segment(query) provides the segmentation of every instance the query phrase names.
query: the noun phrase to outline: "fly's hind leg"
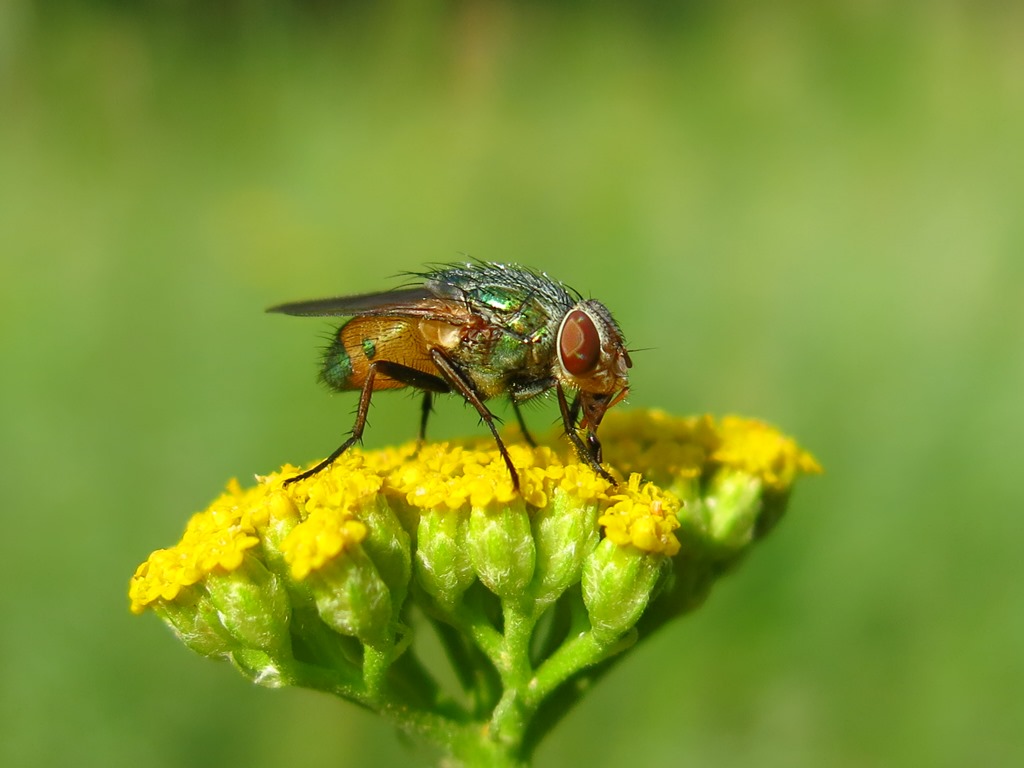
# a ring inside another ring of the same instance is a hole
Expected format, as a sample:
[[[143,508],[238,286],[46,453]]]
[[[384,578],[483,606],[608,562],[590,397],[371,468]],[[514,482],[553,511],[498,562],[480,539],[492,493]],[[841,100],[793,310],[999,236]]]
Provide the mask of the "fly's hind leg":
[[[283,485],[287,486],[315,475],[328,467],[350,447],[361,440],[365,425],[372,394],[378,363],[371,363],[368,367],[366,378],[363,384],[357,409],[356,418],[350,437],[325,459],[313,467],[284,481]]]
[[[354,425],[350,437],[325,459],[312,468],[290,478],[283,483],[286,486],[317,474],[331,465],[340,456],[353,445],[361,441],[365,427],[375,379],[378,373],[406,385],[420,389],[425,392],[424,408],[420,427],[421,440],[424,433],[433,393],[451,392],[449,385],[439,377],[399,364],[382,360],[369,363],[366,378],[362,387]]]

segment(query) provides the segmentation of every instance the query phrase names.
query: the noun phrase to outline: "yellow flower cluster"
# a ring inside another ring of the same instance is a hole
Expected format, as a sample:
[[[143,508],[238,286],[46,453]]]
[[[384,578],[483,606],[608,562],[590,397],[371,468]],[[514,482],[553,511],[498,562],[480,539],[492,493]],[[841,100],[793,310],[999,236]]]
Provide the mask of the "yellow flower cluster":
[[[153,553],[137,570],[129,588],[133,611],[140,612],[153,602],[173,600],[181,591],[215,570],[230,571],[241,565],[245,551],[260,544],[261,538],[274,537],[294,579],[301,580],[368,536],[365,512],[375,504],[396,502],[414,509],[488,509],[496,514],[516,496],[507,468],[492,442],[441,443],[364,452],[354,447],[327,469],[306,480],[285,487],[282,482],[293,474],[290,466],[243,491],[235,480],[207,511],[193,516],[179,544]],[[605,537],[617,545],[672,556],[680,549],[675,535],[681,503],[665,486],[682,478],[698,478],[717,467],[728,466],[759,476],[768,487],[784,491],[799,473],[821,471],[814,459],[788,438],[759,422],[730,417],[718,425],[709,417],[673,418],[657,410],[610,413],[601,430],[608,466],[625,473],[629,480],[615,487],[577,460],[563,440],[557,447],[511,444],[508,450],[520,476],[520,494],[530,508],[544,508],[559,489],[580,505],[596,504]]]
[[[149,604],[159,600],[170,601],[176,598],[182,589],[197,583],[214,569],[233,570],[241,566],[245,551],[260,544],[259,531],[266,522],[264,506],[253,501],[254,491],[243,492],[236,480],[232,480],[225,492],[207,510],[192,517],[180,542],[172,547],[155,551],[137,570],[132,580],[129,593],[132,611],[138,614]]]
[[[795,441],[761,421],[728,415],[718,422],[708,415],[685,418],[674,417],[660,410],[622,412],[607,420],[602,429],[602,441],[606,446],[606,460],[625,473],[639,472],[648,479],[665,484],[681,478],[699,478],[716,467],[735,469],[759,477],[767,488],[779,491],[787,490],[799,474],[821,473],[822,469],[812,455],[801,449]]]
[[[798,474],[821,473],[821,467],[813,456],[799,448],[796,442],[773,428],[761,422],[730,416],[723,419],[718,431],[718,439],[709,457],[716,463],[760,477],[767,488],[778,491],[788,490]]]
[[[663,485],[675,480],[697,478],[704,472],[708,461],[708,447],[716,442],[718,433],[713,419],[709,416],[682,418],[672,416],[661,410],[627,411],[610,413],[601,427],[601,437],[606,460],[625,474],[638,473]]]

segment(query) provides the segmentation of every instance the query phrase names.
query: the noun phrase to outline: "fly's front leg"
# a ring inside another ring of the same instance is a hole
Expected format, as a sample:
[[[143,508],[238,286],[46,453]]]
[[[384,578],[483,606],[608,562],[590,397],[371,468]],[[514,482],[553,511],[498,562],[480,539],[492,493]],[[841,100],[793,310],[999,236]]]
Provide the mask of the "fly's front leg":
[[[603,457],[602,446],[595,433],[588,430],[587,439],[587,447],[589,455],[600,465],[603,461]],[[575,426],[579,423],[578,419],[581,406],[581,399],[579,394],[577,393],[569,407],[569,415],[571,423]]]
[[[600,443],[593,431],[588,431],[586,445],[579,435],[576,425],[579,409],[579,397],[575,398],[572,407],[568,404],[563,387],[559,383],[556,388],[560,411],[562,416],[565,433],[574,447],[581,462],[588,464],[595,472],[613,484],[618,482],[601,465],[600,460],[602,452]]]
[[[579,414],[581,407],[581,400],[579,394],[577,393],[572,402],[569,408],[569,419],[574,428],[578,425]]]

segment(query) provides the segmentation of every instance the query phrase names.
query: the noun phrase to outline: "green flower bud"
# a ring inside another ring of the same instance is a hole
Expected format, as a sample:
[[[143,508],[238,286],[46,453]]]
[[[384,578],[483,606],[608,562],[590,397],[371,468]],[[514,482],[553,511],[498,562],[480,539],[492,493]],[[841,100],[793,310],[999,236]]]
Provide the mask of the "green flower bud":
[[[763,484],[759,478],[738,470],[723,469],[716,473],[708,487],[704,503],[709,513],[707,532],[712,542],[727,550],[737,551],[747,546],[753,540],[756,523],[762,510]]]
[[[473,567],[480,580],[493,593],[504,599],[521,596],[533,577],[536,555],[529,516],[522,499],[518,498],[504,505],[495,503],[486,507],[473,507],[470,514],[467,542]]]
[[[366,537],[362,542],[362,548],[372,561],[379,575],[386,585],[390,594],[390,601],[396,618],[406,598],[411,575],[411,549],[410,536],[402,526],[396,514],[383,497],[379,496],[362,510],[360,518],[366,526],[368,532]]]
[[[153,604],[154,611],[172,630],[181,642],[195,652],[208,658],[229,658],[232,651],[238,649],[237,645],[217,620],[216,613],[201,588],[188,587],[181,590],[173,601],[161,601]]]
[[[241,648],[262,651],[273,657],[290,655],[289,626],[291,606],[284,587],[279,577],[269,571],[252,555],[246,554],[241,566],[231,571],[210,573],[204,584],[209,603],[215,610],[221,626]]]
[[[359,545],[347,549],[345,553],[310,574],[307,578],[320,617],[330,627],[341,634],[353,636],[370,645],[381,645],[389,642],[392,626],[392,604],[390,591],[371,560]]]
[[[648,553],[631,546],[620,546],[605,538],[584,563],[582,579],[583,599],[586,606],[595,638],[602,644],[612,643],[633,627],[647,606],[665,569],[666,559],[663,555]]]
[[[288,684],[288,679],[282,675],[282,670],[277,659],[264,652],[250,649],[241,649],[231,653],[229,659],[238,670],[255,684],[270,688],[278,688]]]
[[[596,523],[598,515],[598,504],[593,501],[585,502],[561,488],[555,488],[548,505],[536,511],[533,517],[533,531],[536,550],[536,566],[531,591],[539,610],[555,600],[570,586],[580,580],[583,564],[599,541],[599,532]]]
[[[307,485],[305,506],[306,518],[293,528],[280,545],[293,579],[311,595],[321,620],[334,631],[372,645],[388,644],[393,633],[392,595],[368,551],[379,551],[403,593],[408,580],[402,578],[393,549],[400,544],[390,523],[394,517],[378,497],[381,481],[380,476],[355,464],[337,466],[324,478]],[[368,549],[364,544],[370,536],[367,518],[382,526],[375,543]]]
[[[475,578],[467,544],[468,521],[463,514],[456,510],[442,508],[423,512],[418,523],[415,577],[418,584],[443,609],[449,612],[453,610]]]
[[[268,658],[286,658],[290,656],[289,622],[291,609],[285,590],[278,577],[266,570],[257,559],[247,554],[239,568],[231,571],[212,572],[200,584],[182,589],[173,601],[161,601],[155,609],[187,647],[210,658],[230,658],[239,652],[256,651]]]

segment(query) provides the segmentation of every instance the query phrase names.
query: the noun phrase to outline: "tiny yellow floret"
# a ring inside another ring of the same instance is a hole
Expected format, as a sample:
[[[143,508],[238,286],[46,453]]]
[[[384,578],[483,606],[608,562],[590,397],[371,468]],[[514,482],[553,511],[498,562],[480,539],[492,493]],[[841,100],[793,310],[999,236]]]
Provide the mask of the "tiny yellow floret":
[[[679,542],[673,532],[680,526],[676,513],[679,508],[679,501],[651,483],[641,484],[640,474],[632,474],[623,492],[610,497],[613,503],[601,516],[598,521],[604,528],[605,536],[614,543],[623,546],[630,545],[644,551],[672,556],[679,552]]]

